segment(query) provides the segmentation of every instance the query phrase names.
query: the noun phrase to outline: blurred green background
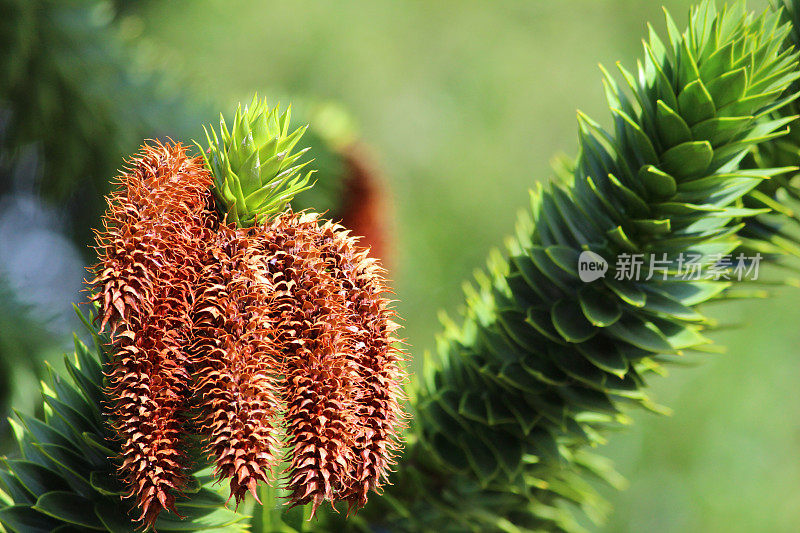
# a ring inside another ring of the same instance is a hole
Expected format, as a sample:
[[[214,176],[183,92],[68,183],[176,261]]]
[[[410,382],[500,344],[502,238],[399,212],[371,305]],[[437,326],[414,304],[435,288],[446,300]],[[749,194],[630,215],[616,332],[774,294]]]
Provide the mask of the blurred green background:
[[[393,192],[395,244],[391,271],[411,353],[417,357],[434,346],[439,309],[455,312],[462,301],[461,285],[513,228],[517,210],[527,207],[528,189],[551,175],[550,162],[557,153],[576,154],[576,108],[608,124],[597,64],[635,63],[648,21],[662,31],[661,2],[648,0],[402,1],[385,0],[262,2],[207,0],[155,1],[119,3],[114,22],[128,42],[145,50],[150,63],[180,80],[189,100],[207,102],[228,114],[237,101],[249,100],[254,91],[264,94],[290,94],[340,102],[352,113],[361,135],[388,181]],[[717,304],[711,313],[725,323],[744,325],[715,335],[730,350],[720,355],[690,357],[700,364],[672,370],[670,378],[654,381],[655,399],[675,409],[672,418],[633,412],[634,428],[611,438],[605,450],[632,484],[622,493],[603,488],[615,509],[605,530],[641,532],[787,532],[800,530],[800,397],[800,315],[797,290],[780,290],[774,299]],[[682,24],[691,2],[676,0],[662,2]],[[750,9],[764,9],[766,1],[750,1]],[[198,122],[213,118],[198,112]]]

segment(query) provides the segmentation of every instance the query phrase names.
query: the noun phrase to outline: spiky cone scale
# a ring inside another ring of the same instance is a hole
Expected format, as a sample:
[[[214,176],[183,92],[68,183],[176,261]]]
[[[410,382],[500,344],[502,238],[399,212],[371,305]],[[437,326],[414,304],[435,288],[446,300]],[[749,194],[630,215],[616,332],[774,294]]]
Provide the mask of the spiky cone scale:
[[[441,531],[486,530],[581,531],[566,505],[572,503],[598,522],[604,516],[603,502],[583,477],[591,474],[615,481],[613,469],[586,450],[605,441],[604,433],[629,421],[623,407],[634,404],[661,411],[646,395],[644,379],[687,351],[706,349],[709,322],[695,307],[720,295],[730,284],[723,279],[675,279],[680,253],[696,253],[706,259],[731,253],[738,245],[739,219],[761,212],[741,208],[742,197],[759,183],[788,169],[741,170],[739,162],[755,145],[783,134],[791,117],[772,120],[771,114],[796,96],[788,89],[798,75],[796,54],[782,47],[787,30],[773,14],[754,18],[739,4],[718,14],[710,1],[691,12],[689,29],[682,34],[668,18],[669,40],[666,44],[651,30],[637,74],[621,69],[626,93],[612,76],[606,75],[606,95],[614,118],[613,131],[607,131],[586,116],[579,115],[580,154],[569,179],[542,187],[533,194],[531,214],[523,218],[509,247],[510,260],[497,253],[491,256],[488,273],[479,275],[477,288],[469,287],[464,324],[447,321],[438,346],[439,358],[430,361],[417,395],[416,444],[407,454],[418,475],[404,476],[406,486],[391,488],[391,495],[411,503],[407,511],[387,520],[370,512],[376,523],[399,529],[418,529],[420,525]],[[583,282],[577,272],[580,253],[591,249],[611,264],[606,277]],[[616,259],[623,254],[643,254],[642,276],[615,277]],[[647,266],[665,255],[669,269],[666,281],[658,270],[648,279]],[[393,515],[385,506],[373,512]],[[438,491],[425,490],[432,483]]]
[[[200,410],[198,429],[208,439],[207,451],[215,463],[215,472],[219,479],[229,479],[231,496],[238,504],[249,490],[258,501],[257,487],[261,483],[269,483],[275,466],[281,457],[278,436],[279,415],[282,410],[277,389],[280,369],[280,355],[270,337],[272,326],[266,311],[272,291],[267,282],[270,263],[259,256],[247,231],[222,225],[210,248],[209,259],[199,283],[193,311],[193,370]]]
[[[385,378],[379,373],[371,387],[363,385],[361,373],[368,371],[353,349],[368,353],[365,341],[356,337],[354,315],[374,313],[374,317],[358,319],[380,334],[372,344],[387,340],[394,329],[387,301],[356,294],[355,287],[381,294],[384,290],[377,267],[340,226],[328,223],[320,227],[316,216],[288,212],[265,225],[256,225],[249,229],[221,227],[214,256],[203,276],[195,303],[195,371],[203,410],[201,431],[209,436],[211,456],[215,457],[219,478],[231,478],[231,495],[238,499],[264,481],[276,458],[273,416],[281,407],[275,404],[278,392],[286,406],[283,418],[290,450],[289,485],[292,504],[312,503],[314,512],[322,500],[337,501],[376,488],[394,447],[388,432],[398,430],[391,414],[384,421],[371,411],[370,425],[364,422],[365,412],[373,404],[388,405],[374,390]],[[245,403],[256,401],[257,407],[248,411],[260,416],[244,420],[230,408],[238,401]],[[363,454],[364,468],[357,470],[355,453]],[[277,373],[285,376],[276,393],[274,381]],[[235,373],[235,361],[241,361],[247,371]],[[263,380],[261,386],[251,386],[250,376]],[[267,395],[261,404],[253,395],[258,391]],[[251,332],[244,331],[244,324],[254,324]],[[259,435],[256,439],[246,433],[256,430]],[[360,444],[367,435],[371,445]],[[386,390],[392,399],[398,391]]]
[[[148,528],[164,508],[175,512],[175,497],[186,481],[182,436],[185,431],[183,415],[188,394],[189,377],[186,350],[191,330],[190,312],[194,290],[206,260],[204,244],[214,232],[216,221],[210,189],[212,178],[200,158],[190,158],[181,144],[155,142],[145,145],[119,180],[120,189],[111,196],[104,220],[104,231],[97,235],[98,264],[92,285],[95,291],[92,297],[101,307],[101,329],[110,322],[114,354],[108,375],[107,395],[110,406],[108,413],[118,437],[122,440],[120,474],[141,512],[139,519]]]
[[[118,342],[109,377],[107,396],[113,405],[110,414],[113,418],[113,426],[118,436],[122,438],[120,475],[128,487],[127,496],[136,500],[141,511],[139,518],[147,527],[152,526],[161,510],[168,509],[177,514],[175,507],[175,493],[185,485],[187,460],[183,449],[182,436],[185,431],[182,413],[188,392],[189,376],[183,351],[186,341],[169,331],[171,324],[149,322],[133,334],[133,340]],[[172,311],[168,305],[165,309],[156,306],[155,313]]]
[[[399,341],[394,335],[399,327],[393,320],[395,315],[386,296],[389,292],[383,270],[370,254],[371,250],[360,246],[358,238],[352,236],[343,226],[327,221],[320,226],[315,238],[329,271],[347,296],[348,328],[352,333],[352,363],[357,373],[355,377],[355,414],[358,426],[351,452],[356,459],[352,463],[349,475],[351,481],[345,492],[339,496],[348,502],[351,509],[364,507],[369,491],[378,491],[386,481],[399,446],[398,438],[405,416],[399,404],[404,398],[402,386],[404,375],[402,368],[402,352],[396,347]]]
[[[287,358],[286,420],[290,461],[286,485],[290,493],[289,497],[291,506],[312,504],[312,517],[323,501],[335,502],[348,489],[351,464],[357,459],[352,455],[353,425],[353,414],[347,403],[350,372],[345,362],[333,347],[339,340],[339,335],[326,320],[305,325],[304,329],[317,336],[312,350],[301,346],[302,340],[295,341],[295,353]]]
[[[323,255],[317,247],[314,238],[318,229],[316,216],[288,212],[277,217],[265,226],[255,226],[251,235],[251,246],[256,246],[270,269],[271,300],[268,312],[271,317],[273,330],[270,335],[282,356],[281,370],[284,377],[282,388],[285,405],[284,419],[289,463],[286,485],[291,505],[312,504],[312,515],[323,501],[335,502],[350,484],[349,469],[353,461],[352,444],[356,429],[352,384],[357,374],[349,351],[353,345],[347,325],[344,291],[326,271]]]
[[[91,300],[100,305],[101,332],[110,321],[113,327],[125,323],[129,315],[132,322],[152,313],[147,304],[153,301],[152,292],[156,276],[165,263],[164,254],[170,251],[151,238],[160,225],[193,221],[197,227],[204,227],[209,219],[208,202],[211,176],[198,159],[188,157],[182,145],[156,142],[142,146],[141,152],[132,158],[126,170],[118,177],[116,190],[107,198],[108,208],[102,219],[103,230],[95,232],[98,263],[93,269],[95,276],[89,283],[92,288]]]

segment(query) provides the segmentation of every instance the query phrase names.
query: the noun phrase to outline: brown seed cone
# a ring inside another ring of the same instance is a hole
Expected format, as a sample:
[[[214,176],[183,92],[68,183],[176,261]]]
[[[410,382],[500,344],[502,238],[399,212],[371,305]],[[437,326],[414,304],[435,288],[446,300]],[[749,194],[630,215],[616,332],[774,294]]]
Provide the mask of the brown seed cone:
[[[324,500],[334,501],[351,483],[349,474],[354,457],[352,453],[356,426],[353,407],[354,390],[352,384],[357,374],[350,349],[353,344],[347,325],[345,296],[336,282],[326,271],[324,259],[314,244],[319,230],[316,215],[288,213],[278,216],[269,226],[257,229],[257,244],[265,261],[270,265],[269,272],[272,295],[269,310],[273,323],[272,337],[282,355],[283,394],[286,405],[284,416],[289,451],[288,488],[291,505],[312,503],[312,515]]]
[[[236,230],[223,225],[211,250],[210,259],[199,284],[193,312],[194,336],[192,351],[195,356],[196,394],[201,403],[199,430],[207,438],[207,451],[216,463],[216,474],[221,479],[229,478],[231,494],[238,504],[249,490],[258,501],[257,487],[260,482],[269,483],[269,475],[280,456],[275,417],[281,410],[277,395],[279,364],[274,342],[269,339],[271,324],[265,310],[271,290],[265,282],[269,266],[258,254],[258,247],[253,246],[246,230]]]
[[[405,379],[402,365],[403,353],[395,347],[398,340],[393,335],[399,327],[393,320],[394,314],[390,307],[390,301],[383,296],[389,292],[383,271],[374,259],[369,257],[370,250],[360,247],[356,238],[350,236],[348,230],[337,224],[328,221],[317,231],[317,244],[325,259],[326,265],[347,297],[348,325],[354,344],[351,354],[357,373],[353,384],[355,388],[354,408],[358,426],[351,452],[355,459],[351,464],[348,476],[351,480],[349,486],[337,496],[348,501],[351,508],[359,508],[366,504],[369,491],[378,490],[386,481],[396,453],[400,446],[398,436],[406,417],[399,406],[404,397],[401,383]]]
[[[182,469],[185,461],[180,442],[184,428],[180,416],[185,400],[188,378],[183,348],[185,341],[167,323],[155,321],[134,332],[128,331],[121,333],[106,393],[112,404],[111,414],[114,428],[121,439],[121,459],[120,474],[128,490],[127,496],[134,498],[141,512],[139,518],[146,527],[153,524],[161,510],[169,509],[175,512],[173,491],[182,487],[187,481]],[[157,305],[155,312],[171,312]]]
[[[92,299],[101,305],[101,328],[111,325],[114,354],[106,393],[110,404],[109,414],[121,442],[121,476],[141,512],[140,520],[149,528],[164,507],[174,512],[174,493],[185,483],[181,437],[189,377],[185,350],[191,329],[189,313],[197,280],[206,261],[204,244],[214,232],[217,217],[210,208],[213,201],[209,190],[212,178],[198,158],[188,158],[181,144],[162,144],[157,142],[143,147],[119,180],[120,189],[109,198],[109,208],[103,220],[104,230],[97,233],[97,249],[100,261],[95,270]]]
[[[101,331],[110,322],[113,330],[123,323],[132,323],[152,314],[153,289],[159,283],[158,274],[177,256],[162,246],[158,239],[152,239],[160,227],[172,225],[171,232],[182,231],[184,238],[193,239],[203,238],[197,232],[208,225],[208,220],[215,216],[207,209],[212,199],[209,189],[213,179],[199,158],[188,158],[182,144],[164,144],[156,142],[142,146],[141,152],[132,158],[126,171],[118,177],[118,188],[107,200],[108,208],[102,220],[103,231],[96,231],[96,250],[100,262],[92,269],[96,277],[89,282],[93,292],[91,299],[100,304]]]
[[[393,347],[395,329],[382,271],[341,225],[319,222],[317,215],[286,212],[267,224],[239,230],[219,223],[210,192],[211,178],[199,159],[189,159],[181,146],[156,143],[145,147],[120,179],[121,189],[110,198],[103,231],[96,236],[100,261],[95,270],[93,299],[101,306],[101,329],[110,325],[114,350],[107,391],[113,424],[122,442],[120,475],[139,506],[145,527],[151,527],[162,509],[174,510],[175,495],[186,482],[182,437],[190,408],[190,381],[194,379],[200,432],[207,438],[207,450],[215,461],[217,476],[230,479],[231,495],[238,503],[249,490],[254,495],[278,461],[280,416],[284,425],[289,455],[288,488],[292,505],[312,503],[314,512],[323,501],[347,500],[351,507],[363,506],[369,492],[383,485],[399,444],[396,435],[402,425],[400,352]]]

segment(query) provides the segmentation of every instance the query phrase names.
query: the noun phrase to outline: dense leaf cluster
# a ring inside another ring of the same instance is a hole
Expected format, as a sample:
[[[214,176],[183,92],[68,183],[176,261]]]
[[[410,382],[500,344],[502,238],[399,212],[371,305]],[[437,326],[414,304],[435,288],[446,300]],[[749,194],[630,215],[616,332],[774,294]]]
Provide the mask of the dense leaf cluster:
[[[743,197],[765,180],[794,169],[788,168],[741,169],[741,160],[756,145],[784,134],[792,117],[773,114],[797,96],[787,89],[798,76],[796,54],[783,44],[790,29],[775,12],[753,18],[740,3],[717,14],[711,1],[692,11],[688,30],[681,34],[667,15],[668,41],[664,43],[651,28],[636,74],[621,68],[622,86],[606,72],[604,82],[614,127],[610,132],[584,115],[579,115],[580,154],[569,176],[534,192],[531,213],[521,219],[506,260],[496,253],[489,261],[489,273],[479,275],[477,288],[467,287],[467,314],[462,325],[450,322],[439,343],[438,357],[429,359],[417,400],[416,427],[419,442],[409,459],[417,463],[418,478],[406,473],[395,497],[416,503],[396,524],[414,531],[422,524],[441,530],[578,530],[566,503],[576,504],[596,519],[603,517],[603,504],[584,477],[588,474],[618,482],[604,460],[586,451],[604,442],[607,431],[627,421],[623,408],[630,404],[658,410],[645,393],[645,378],[688,350],[706,350],[709,323],[696,306],[720,296],[730,284],[731,265],[717,278],[686,278],[683,262],[689,256],[714,269],[740,245],[741,219],[765,212],[743,206]],[[589,250],[612,265],[605,277],[584,283],[578,272],[580,254]],[[641,257],[644,265],[638,277],[613,268],[624,255]],[[403,491],[405,483],[419,483],[416,497]],[[664,269],[647,279],[651,263]]]

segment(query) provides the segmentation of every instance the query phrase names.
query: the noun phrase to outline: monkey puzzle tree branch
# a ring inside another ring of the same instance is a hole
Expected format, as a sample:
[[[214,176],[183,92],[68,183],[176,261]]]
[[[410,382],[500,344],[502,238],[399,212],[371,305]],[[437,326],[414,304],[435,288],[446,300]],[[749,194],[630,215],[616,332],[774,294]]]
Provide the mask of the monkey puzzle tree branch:
[[[583,114],[578,115],[580,154],[569,177],[536,189],[530,213],[523,216],[508,246],[508,260],[495,252],[474,286],[467,286],[467,312],[461,325],[447,319],[434,356],[427,357],[416,398],[413,439],[389,496],[399,503],[400,511],[382,507],[375,520],[401,530],[477,531],[580,530],[566,503],[576,504],[596,520],[604,515],[603,503],[586,479],[587,474],[619,483],[608,462],[588,451],[605,442],[607,431],[629,422],[623,408],[633,405],[660,411],[647,397],[645,379],[689,350],[705,350],[710,342],[704,333],[712,324],[697,307],[720,296],[731,284],[723,279],[684,279],[681,261],[691,254],[710,267],[739,247],[740,220],[767,211],[743,207],[741,198],[761,183],[794,168],[740,169],[740,161],[753,147],[784,134],[793,116],[773,117],[775,113],[797,96],[788,89],[798,76],[796,52],[783,46],[790,29],[775,12],[753,18],[740,4],[717,13],[711,1],[691,11],[689,28],[681,34],[667,14],[668,41],[662,41],[651,28],[635,75],[620,66],[622,86],[604,70],[604,85],[614,127],[610,132]],[[629,277],[613,267],[617,258],[638,255],[646,265],[658,261],[666,270],[649,279]],[[613,265],[605,276],[583,281],[577,267],[584,251]]]

